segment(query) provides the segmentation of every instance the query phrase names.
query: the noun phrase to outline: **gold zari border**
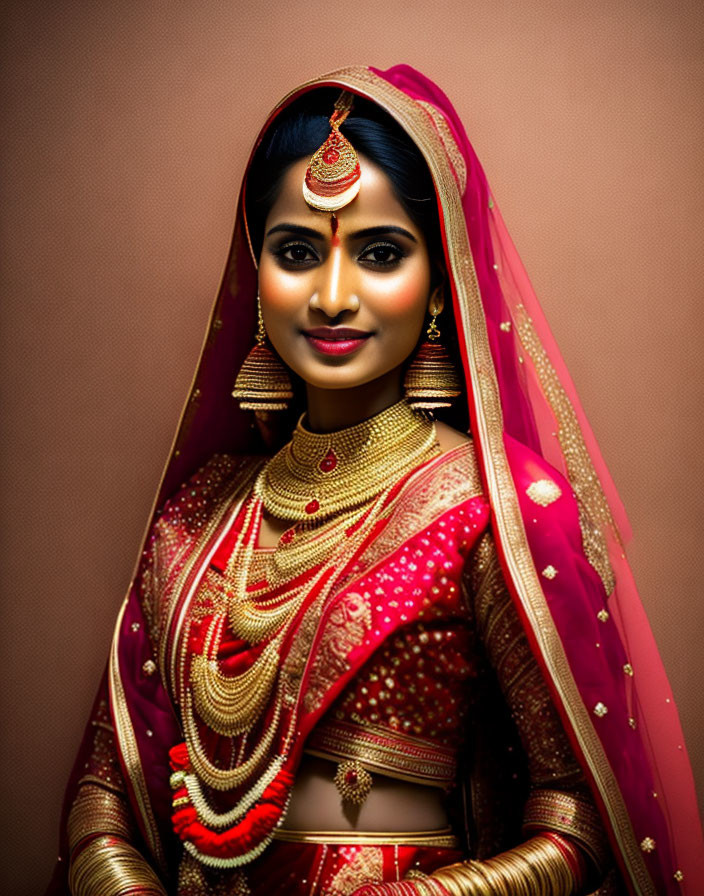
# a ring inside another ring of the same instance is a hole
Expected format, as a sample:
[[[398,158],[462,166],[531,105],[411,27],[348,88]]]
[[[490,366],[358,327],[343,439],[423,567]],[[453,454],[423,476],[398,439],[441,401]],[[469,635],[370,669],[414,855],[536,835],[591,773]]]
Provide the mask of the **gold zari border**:
[[[238,469],[235,480],[214,510],[206,525],[195,540],[188,559],[172,587],[167,621],[162,631],[163,644],[160,655],[163,677],[176,703],[180,702],[181,696],[179,692],[180,684],[177,674],[181,635],[184,623],[204,570],[216,552],[222,540],[230,529],[253,482],[253,473],[263,463],[262,459],[256,459]],[[203,551],[227,515],[228,520],[216,541],[212,545],[204,558]],[[190,584],[187,596],[181,601],[181,592],[190,580]],[[191,575],[200,562],[200,568],[196,576]]]
[[[392,777],[418,784],[446,789],[454,783],[457,769],[455,750],[440,747],[435,744],[408,737],[399,732],[374,726],[364,726],[330,720],[315,727],[306,744],[305,752],[335,762],[345,759],[355,759],[360,761],[370,770]]]
[[[432,831],[386,832],[362,831],[303,831],[281,828],[277,829],[274,835],[275,840],[290,842],[335,845],[408,845],[436,847],[459,848],[459,841],[452,832],[451,827]]]
[[[109,678],[109,688],[114,717],[116,735],[127,773],[143,820],[147,842],[162,869],[167,866],[141,763],[138,745],[126,701],[119,668],[118,646],[121,627],[127,603],[126,598],[119,612],[110,654],[108,674]]]

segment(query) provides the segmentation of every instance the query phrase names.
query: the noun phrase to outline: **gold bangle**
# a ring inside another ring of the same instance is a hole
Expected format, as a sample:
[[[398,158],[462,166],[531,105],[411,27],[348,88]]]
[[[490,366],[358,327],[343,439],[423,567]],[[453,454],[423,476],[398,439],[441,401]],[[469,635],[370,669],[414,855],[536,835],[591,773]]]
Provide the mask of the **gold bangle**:
[[[523,831],[527,837],[546,831],[554,831],[576,841],[599,869],[606,870],[610,858],[608,842],[606,838],[599,814],[590,799],[581,795],[556,790],[538,789],[529,796],[524,811]]]
[[[528,841],[485,861],[471,860],[437,869],[430,877],[444,887],[451,896],[572,896],[576,883],[571,867],[557,845],[547,837],[535,836]]]
[[[484,878],[478,872],[476,867],[479,863],[469,861],[451,865],[437,870],[430,876],[436,880],[453,896],[488,896],[488,892]]]
[[[135,848],[118,837],[107,835],[92,840],[72,857],[69,870],[69,887],[73,896],[125,896],[136,891],[142,896],[166,896],[166,892],[152,868]]]
[[[92,835],[113,834],[128,842],[133,831],[128,809],[123,799],[112,792],[92,783],[84,783],[79,788],[69,814],[67,825],[67,833],[69,848],[71,852],[84,840]]]

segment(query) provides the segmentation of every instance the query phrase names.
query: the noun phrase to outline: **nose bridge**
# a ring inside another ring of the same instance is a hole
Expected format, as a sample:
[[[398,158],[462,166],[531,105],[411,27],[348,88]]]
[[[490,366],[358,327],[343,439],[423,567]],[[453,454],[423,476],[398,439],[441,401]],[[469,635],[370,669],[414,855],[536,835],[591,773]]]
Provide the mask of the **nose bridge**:
[[[318,307],[331,318],[350,307],[351,285],[349,281],[349,273],[345,264],[344,251],[342,245],[338,244],[331,247],[330,255],[321,269],[321,279],[318,292]]]

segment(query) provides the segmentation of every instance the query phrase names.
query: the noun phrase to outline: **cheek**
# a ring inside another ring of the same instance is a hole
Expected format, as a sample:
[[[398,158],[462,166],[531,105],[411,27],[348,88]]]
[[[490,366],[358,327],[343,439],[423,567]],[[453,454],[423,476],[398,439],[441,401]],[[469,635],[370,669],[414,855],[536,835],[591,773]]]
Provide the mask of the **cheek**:
[[[306,277],[294,276],[274,265],[262,264],[259,271],[259,292],[262,311],[266,330],[275,345],[286,338],[292,320],[297,317],[302,307],[306,307],[311,295],[311,287]]]
[[[423,319],[427,310],[429,291],[429,282],[422,272],[413,271],[409,270],[392,277],[380,277],[369,285],[368,297],[373,296],[377,312],[383,317],[388,319],[393,318],[399,321],[408,320],[414,327],[416,322]]]

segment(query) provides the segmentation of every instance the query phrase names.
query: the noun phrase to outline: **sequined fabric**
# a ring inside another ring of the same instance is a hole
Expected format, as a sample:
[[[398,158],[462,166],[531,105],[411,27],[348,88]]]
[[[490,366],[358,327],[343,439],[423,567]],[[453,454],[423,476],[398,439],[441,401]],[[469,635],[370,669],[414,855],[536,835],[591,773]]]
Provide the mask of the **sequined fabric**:
[[[330,759],[357,758],[372,769],[388,775],[450,789],[456,778],[458,748],[463,744],[471,691],[470,681],[478,672],[472,649],[473,638],[468,610],[462,607],[455,588],[451,600],[432,604],[425,613],[429,620],[402,627],[381,647],[311,734],[307,750]]]

